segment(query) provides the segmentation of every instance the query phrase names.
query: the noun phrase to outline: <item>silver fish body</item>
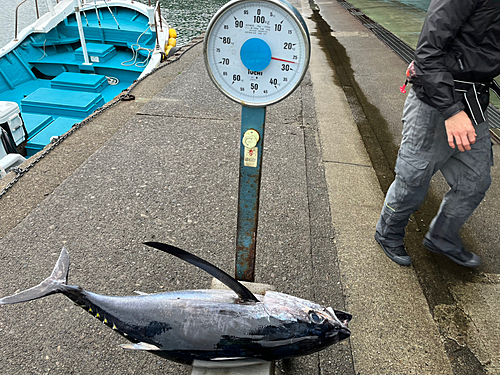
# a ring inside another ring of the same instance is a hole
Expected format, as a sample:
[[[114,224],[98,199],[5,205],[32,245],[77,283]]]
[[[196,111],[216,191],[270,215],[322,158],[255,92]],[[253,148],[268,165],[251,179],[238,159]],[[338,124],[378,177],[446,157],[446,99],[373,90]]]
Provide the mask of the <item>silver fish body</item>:
[[[64,248],[52,275],[39,285],[18,294],[0,299],[0,305],[23,302],[56,293],[62,293],[114,330],[133,343],[122,347],[129,349],[146,350],[160,356],[180,363],[191,364],[195,361],[219,361],[223,362],[251,358],[269,361],[311,354],[350,336],[347,326],[350,315],[327,308],[306,300],[278,292],[268,292],[263,296],[255,296],[256,301],[244,301],[232,290],[193,290],[121,297],[100,295],[86,291],[79,287],[65,284],[70,260],[67,252]]]

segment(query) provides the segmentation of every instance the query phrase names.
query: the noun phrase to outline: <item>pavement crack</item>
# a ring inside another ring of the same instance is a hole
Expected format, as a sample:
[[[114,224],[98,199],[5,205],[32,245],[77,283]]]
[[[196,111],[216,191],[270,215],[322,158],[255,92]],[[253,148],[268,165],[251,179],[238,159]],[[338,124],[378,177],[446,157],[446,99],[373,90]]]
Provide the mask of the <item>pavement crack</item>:
[[[331,161],[325,160],[324,163],[333,164],[339,164],[344,165],[357,166],[367,168],[372,168],[372,166],[370,165],[366,165],[354,163],[341,162],[337,161]]]

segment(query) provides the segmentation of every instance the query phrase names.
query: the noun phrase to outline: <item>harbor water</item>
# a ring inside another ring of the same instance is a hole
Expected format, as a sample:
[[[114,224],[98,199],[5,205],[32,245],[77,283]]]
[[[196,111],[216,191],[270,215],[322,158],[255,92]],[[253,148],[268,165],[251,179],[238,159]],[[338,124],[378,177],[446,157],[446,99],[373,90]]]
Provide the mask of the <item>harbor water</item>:
[[[419,35],[431,0],[402,0],[398,1],[394,0],[347,0],[355,7],[398,37],[411,47],[415,48],[417,44]]]

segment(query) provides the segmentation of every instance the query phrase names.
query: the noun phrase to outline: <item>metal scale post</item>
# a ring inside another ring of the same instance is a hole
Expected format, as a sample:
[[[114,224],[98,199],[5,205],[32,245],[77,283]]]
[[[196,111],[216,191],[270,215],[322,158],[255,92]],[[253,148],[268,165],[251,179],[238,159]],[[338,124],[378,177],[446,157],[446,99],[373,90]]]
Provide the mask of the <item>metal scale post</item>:
[[[254,108],[242,106],[241,133],[240,156],[239,188],[236,251],[236,279],[253,282],[255,273],[256,246],[260,188],[264,133],[266,107],[256,107]]]
[[[310,45],[309,34],[303,18],[294,7],[284,0],[232,0],[221,8],[214,16],[208,26],[204,43],[204,57],[208,72],[212,80],[222,93],[242,106],[238,211],[236,253],[236,279],[254,282],[259,201],[266,107],[282,100],[292,93],[298,86],[306,73],[310,56]]]

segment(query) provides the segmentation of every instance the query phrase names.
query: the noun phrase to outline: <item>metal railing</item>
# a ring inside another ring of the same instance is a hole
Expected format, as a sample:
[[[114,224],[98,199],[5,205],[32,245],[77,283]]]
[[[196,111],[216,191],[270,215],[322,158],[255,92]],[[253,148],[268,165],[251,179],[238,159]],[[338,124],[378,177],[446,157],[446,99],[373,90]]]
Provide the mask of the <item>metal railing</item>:
[[[17,37],[18,33],[18,10],[20,6],[21,5],[27,1],[28,0],[23,0],[22,2],[17,5],[15,15],[15,36],[14,41],[18,41]],[[39,1],[35,0],[35,6],[37,15],[37,19],[41,18],[40,17],[39,11],[38,2]],[[59,0],[56,0],[56,3],[59,3]]]
[[[22,2],[17,5],[15,15],[15,36],[14,41],[18,41],[17,37],[18,35],[18,11],[20,6],[28,0],[23,0]],[[35,5],[37,14],[37,18],[38,20],[40,16],[39,13],[38,2],[39,1],[35,0]]]
[[[163,27],[161,13],[160,2],[158,1],[156,2],[154,14],[155,30],[158,28],[158,22],[157,18],[160,18],[159,19],[160,31],[163,32]],[[27,1],[28,0],[23,0],[17,5],[15,15],[15,36],[14,41],[18,41],[18,13],[19,7]],[[35,6],[38,20],[40,17],[38,4],[38,0],[34,0],[35,2]],[[159,48],[159,44],[158,35],[156,32],[157,45]],[[151,6],[151,0],[149,0],[149,6]],[[56,3],[59,3],[59,0],[56,0]],[[108,4],[105,1],[106,5]],[[119,29],[119,24],[118,27]],[[158,17],[157,16],[158,13]]]
[[[155,7],[154,16],[155,27],[156,43],[156,47],[159,48],[160,48],[158,33],[157,17],[157,13],[158,15],[160,26],[160,31],[163,32],[162,19],[161,12],[160,3],[158,0]],[[150,6],[150,2],[149,0],[149,4]]]
[[[158,16],[160,24],[160,31],[163,31],[162,23],[161,10],[160,3],[158,0],[155,7],[155,28],[157,27],[157,23],[156,14],[158,14]]]

